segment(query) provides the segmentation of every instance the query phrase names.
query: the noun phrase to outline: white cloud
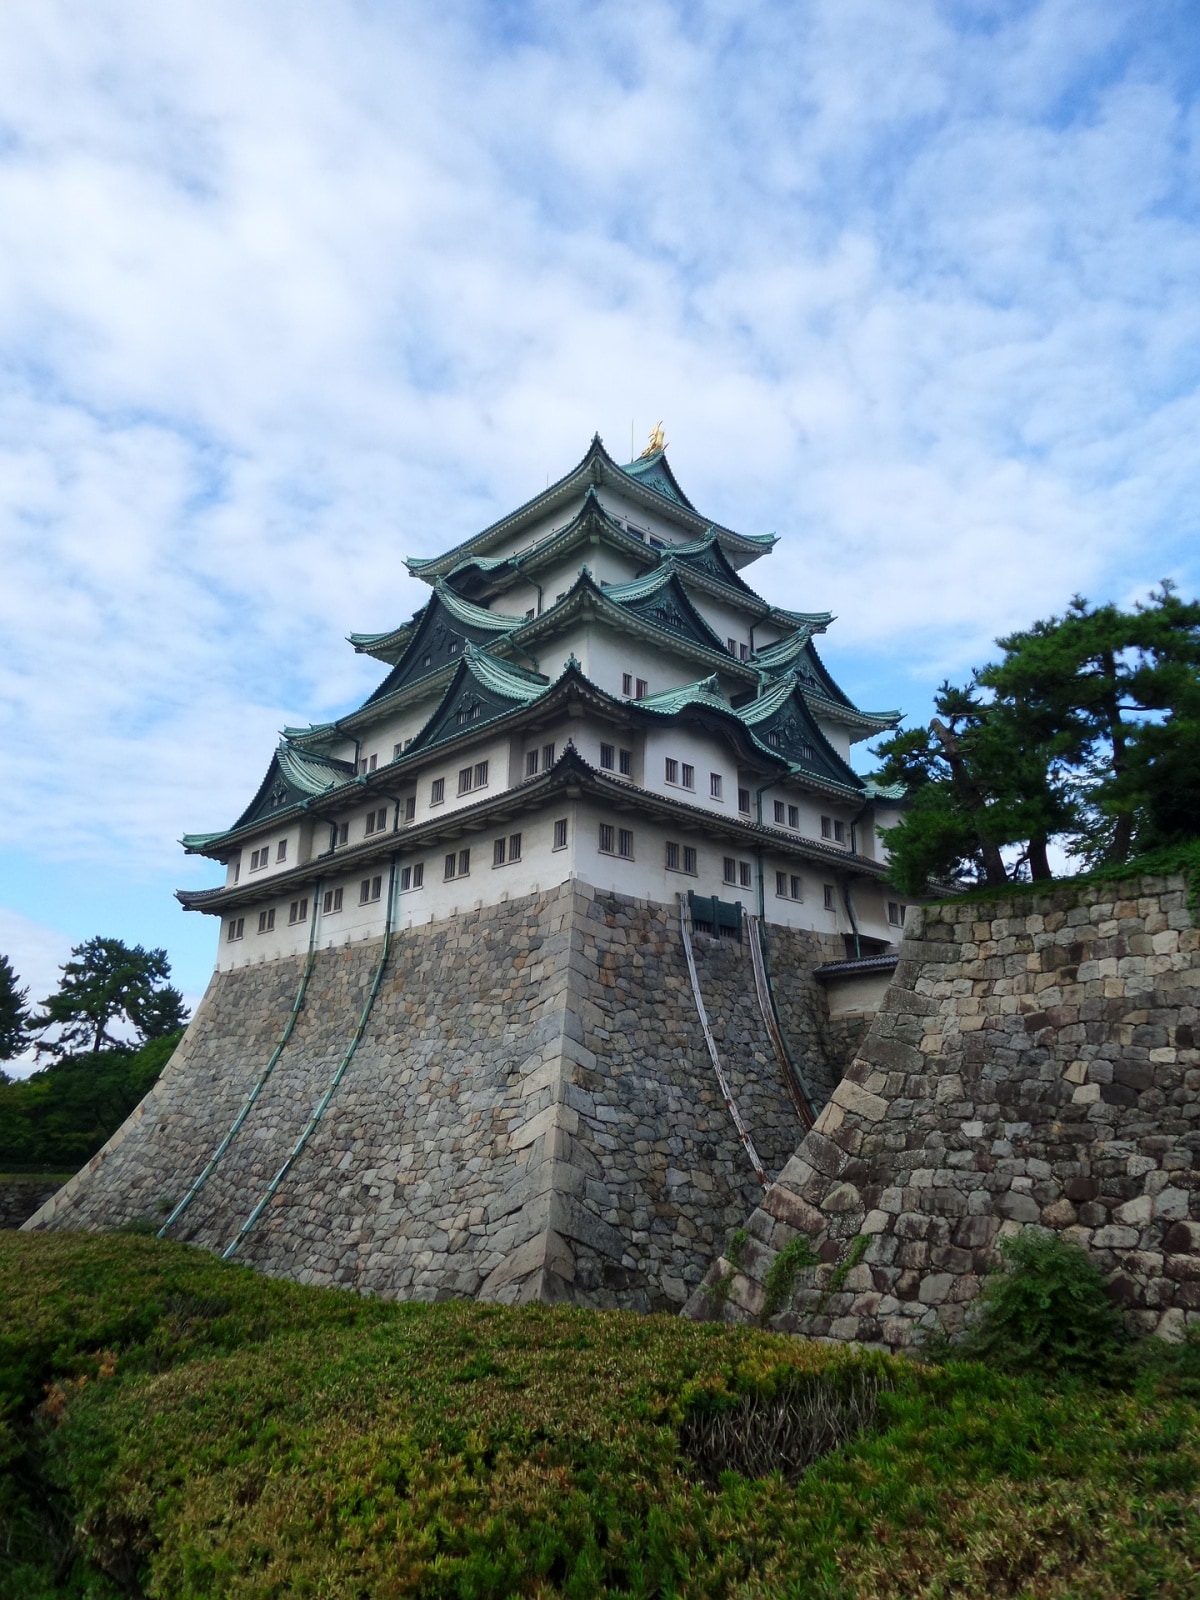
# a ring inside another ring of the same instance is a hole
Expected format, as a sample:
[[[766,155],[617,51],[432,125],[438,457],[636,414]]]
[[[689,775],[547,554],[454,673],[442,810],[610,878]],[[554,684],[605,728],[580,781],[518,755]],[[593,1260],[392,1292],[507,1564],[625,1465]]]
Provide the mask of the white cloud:
[[[44,858],[135,862],[170,889],[178,832],[228,821],[262,775],[278,725],[335,713],[375,681],[341,636],[401,620],[424,598],[400,561],[461,539],[568,467],[598,426],[620,454],[630,426],[666,417],[674,465],[698,505],[732,525],[781,533],[770,590],[840,614],[829,651],[846,679],[860,651],[889,664],[862,692],[908,702],[984,657],[995,635],[1062,606],[1073,590],[1126,599],[1168,572],[1196,588],[1197,116],[1186,7],[1111,6],[814,0],[806,5],[444,6],[287,8],[275,1],[41,3],[0,17],[0,472],[3,476],[0,727],[10,777],[0,839]]]

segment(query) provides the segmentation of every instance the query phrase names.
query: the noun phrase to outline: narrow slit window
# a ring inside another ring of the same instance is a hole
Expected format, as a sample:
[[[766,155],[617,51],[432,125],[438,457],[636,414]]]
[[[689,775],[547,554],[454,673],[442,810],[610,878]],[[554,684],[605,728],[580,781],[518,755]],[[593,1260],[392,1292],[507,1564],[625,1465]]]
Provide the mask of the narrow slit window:
[[[555,759],[555,746],[552,742],[544,746],[542,752],[542,767],[543,771],[548,771],[553,767]]]
[[[749,787],[738,787],[738,808],[740,813],[749,814],[751,809],[751,799]]]
[[[824,887],[824,908],[831,911],[836,909],[836,894],[834,885],[826,884]]]

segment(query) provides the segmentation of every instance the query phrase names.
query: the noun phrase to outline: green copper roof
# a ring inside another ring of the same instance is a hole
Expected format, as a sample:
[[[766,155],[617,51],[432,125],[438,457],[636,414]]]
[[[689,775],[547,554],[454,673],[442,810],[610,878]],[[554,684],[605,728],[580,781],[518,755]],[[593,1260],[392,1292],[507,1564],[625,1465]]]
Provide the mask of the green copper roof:
[[[692,705],[702,704],[733,715],[733,707],[720,688],[719,676],[714,674],[705,679],[647,696],[636,702],[636,708],[671,715]]]
[[[695,508],[680,487],[671,470],[664,451],[660,449],[644,455],[621,467],[621,471],[667,498],[695,513]]]
[[[541,675],[500,660],[468,643],[452,679],[433,714],[413,739],[405,756],[410,758],[430,747],[471,731],[479,731],[490,722],[520,706],[532,703],[547,692],[550,681]]]
[[[758,732],[759,739],[788,761],[793,771],[809,777],[815,776],[861,794],[865,783],[826,738],[804,700],[799,675],[793,671],[785,674],[754,700],[736,708],[736,715]]]

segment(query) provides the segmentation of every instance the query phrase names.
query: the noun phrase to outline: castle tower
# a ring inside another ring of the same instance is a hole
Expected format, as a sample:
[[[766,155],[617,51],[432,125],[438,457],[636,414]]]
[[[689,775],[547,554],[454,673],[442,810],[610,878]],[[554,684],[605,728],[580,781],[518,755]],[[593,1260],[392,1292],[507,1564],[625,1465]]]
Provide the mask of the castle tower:
[[[859,711],[833,680],[813,643],[833,618],[785,609],[760,596],[740,574],[776,543],[712,524],[677,485],[657,430],[642,457],[619,466],[596,437],[576,468],[514,512],[436,558],[407,563],[431,594],[410,622],[350,642],[386,669],[364,704],[330,724],[285,730],[257,792],[231,827],[183,838],[185,849],[223,864],[223,885],[178,894],[184,907],[219,919],[217,971],[164,1077],[109,1144],[28,1226],[101,1227],[138,1218],[274,1273],[418,1299],[457,1294],[678,1308],[824,1104],[866,1026],[830,1013],[819,969],[885,965],[904,912],[887,890],[878,830],[896,820],[898,796],[866,783],[849,765],[850,744],[894,726],[897,714]]]

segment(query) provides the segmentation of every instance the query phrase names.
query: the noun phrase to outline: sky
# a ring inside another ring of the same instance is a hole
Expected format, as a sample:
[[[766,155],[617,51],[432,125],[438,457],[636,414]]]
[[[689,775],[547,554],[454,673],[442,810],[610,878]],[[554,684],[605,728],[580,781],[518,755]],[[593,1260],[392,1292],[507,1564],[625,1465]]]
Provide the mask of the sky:
[[[938,682],[967,676],[1004,632],[1062,610],[1074,593],[1130,604],[1165,576],[1200,591],[1200,292],[1200,7],[1195,0],[802,0],[673,4],[227,0],[9,0],[0,15],[0,949],[40,1000],[72,945],[96,933],[168,949],[177,984],[196,1002],[215,956],[215,920],[180,911],[173,889],[216,882],[213,864],[182,856],[179,835],[228,826],[256,789],[282,725],[325,720],[359,703],[386,669],[350,650],[345,635],[396,626],[425,601],[402,562],[458,543],[571,468],[597,430],[619,460],[663,418],[673,470],[702,513],[746,533],[777,532],[777,552],[745,576],[783,605],[838,614],[822,652],[857,703],[925,721]]]

